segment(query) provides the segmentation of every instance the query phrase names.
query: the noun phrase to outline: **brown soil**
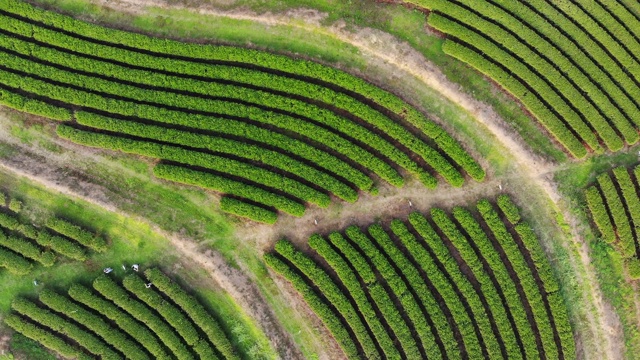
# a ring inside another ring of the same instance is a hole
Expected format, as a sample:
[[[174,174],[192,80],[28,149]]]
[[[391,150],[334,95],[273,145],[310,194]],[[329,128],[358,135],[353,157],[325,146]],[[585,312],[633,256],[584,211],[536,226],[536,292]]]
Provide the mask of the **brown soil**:
[[[9,345],[11,338],[10,336],[4,335],[0,335],[0,356],[5,354],[8,353],[9,349]]]

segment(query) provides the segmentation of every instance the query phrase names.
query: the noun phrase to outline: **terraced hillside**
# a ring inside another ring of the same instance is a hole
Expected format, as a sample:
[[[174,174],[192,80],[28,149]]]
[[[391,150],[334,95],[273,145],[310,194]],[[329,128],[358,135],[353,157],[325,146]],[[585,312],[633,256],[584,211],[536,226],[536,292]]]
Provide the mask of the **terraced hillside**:
[[[306,0],[284,1],[241,0],[0,0],[0,196],[0,239],[0,359],[256,359],[635,359],[640,351],[640,183],[640,4],[626,0],[478,0]]]
[[[572,359],[576,356],[572,331],[557,282],[534,233],[528,224],[521,219],[518,209],[507,196],[500,196],[495,204],[482,199],[473,210],[456,207],[451,216],[439,209],[432,209],[430,218],[413,212],[407,221],[395,220],[388,225],[374,224],[364,230],[354,226],[327,236],[315,235],[308,240],[314,254],[306,254],[284,239],[275,244],[275,250],[264,256],[267,264],[290,282],[336,338],[349,358],[459,358],[470,359],[527,358]]]
[[[615,246],[622,258],[626,260],[626,264],[630,276],[634,279],[640,279],[640,243],[638,230],[640,226],[640,199],[638,195],[639,186],[638,181],[640,174],[640,166],[630,171],[624,167],[613,168],[612,174],[604,173],[597,177],[597,183],[585,189],[585,196],[593,221],[600,233],[601,238],[606,242]]]
[[[638,142],[640,98],[640,17],[635,1],[579,0],[575,1],[525,0],[510,1],[494,0],[473,1],[469,0],[415,0],[404,2],[429,10],[428,25],[448,35],[443,48],[444,52],[470,65],[486,75],[516,97],[537,120],[575,157],[582,158],[589,152],[615,151]]]
[[[215,318],[193,297],[159,270],[154,268],[145,271],[146,280],[135,274],[125,277],[122,286],[106,275],[95,279],[92,290],[79,284],[72,285],[66,296],[47,288],[40,293],[38,302],[17,298],[12,305],[14,312],[4,321],[16,331],[37,341],[66,358],[81,359],[92,359],[97,356],[103,359],[220,359],[241,359]],[[153,285],[148,289],[145,282],[149,282]]]
[[[376,193],[377,178],[402,187],[405,173],[416,175],[428,188],[436,187],[438,176],[454,186],[462,186],[467,175],[481,182],[485,173],[475,160],[443,129],[395,96],[343,72],[308,61],[298,60],[247,49],[187,44],[104,28],[33,7],[20,0],[7,0],[0,3],[0,86],[2,103],[20,110],[62,121],[57,130],[60,136],[83,145],[127,152],[162,160],[153,171],[158,177],[214,190],[228,195],[222,199],[222,210],[272,224],[276,219],[276,210],[297,216],[305,213],[305,204],[327,207],[332,196],[348,202],[355,202],[360,191]]]
[[[30,272],[35,265],[50,267],[54,265],[59,256],[76,261],[86,261],[88,251],[103,252],[107,249],[107,241],[102,237],[60,218],[50,218],[44,226],[35,226],[19,216],[21,208],[17,199],[10,199],[7,205],[4,195],[0,193],[0,206],[0,268],[5,268],[10,272],[16,275],[24,275]]]

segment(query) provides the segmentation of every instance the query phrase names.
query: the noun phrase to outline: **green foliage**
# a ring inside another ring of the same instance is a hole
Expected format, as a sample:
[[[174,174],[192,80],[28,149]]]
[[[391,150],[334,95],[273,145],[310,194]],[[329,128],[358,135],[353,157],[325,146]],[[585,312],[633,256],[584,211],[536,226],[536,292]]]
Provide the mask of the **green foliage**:
[[[563,122],[561,118],[551,110],[561,106],[561,100],[554,96],[551,90],[547,90],[550,95],[551,99],[543,99],[528,90],[527,85],[535,79],[535,75],[527,73],[521,75],[521,80],[512,76],[499,65],[486,58],[479,52],[470,47],[454,41],[446,41],[442,48],[444,52],[472,66],[492,79],[510,93],[519,99],[522,103],[559,142],[575,157],[582,158],[587,155],[587,151],[581,141]],[[595,137],[581,121],[573,116],[570,123],[571,127],[579,129],[578,136],[588,138],[590,147],[600,148]]]
[[[157,164],[153,170],[155,176],[164,179],[223,192],[243,198],[247,199],[254,202],[275,208],[295,216],[302,216],[305,211],[304,205],[290,199],[254,186],[212,174],[198,171],[178,166],[163,164]]]
[[[634,258],[635,259],[631,259],[627,260],[626,264],[629,275],[631,279],[636,280],[640,279],[640,259]]]
[[[527,63],[533,66],[551,82],[555,88],[560,90],[569,103],[581,113],[609,146],[613,150],[618,150],[619,138],[615,131],[619,131],[627,143],[632,144],[638,142],[638,131],[632,126],[633,113],[638,112],[637,108],[625,116],[613,102],[610,95],[605,93],[601,90],[600,85],[584,74],[584,70],[577,66],[566,57],[564,53],[549,43],[548,39],[539,35],[532,29],[526,26],[498,7],[490,5],[477,10],[489,17],[497,20],[507,28],[517,33],[518,37],[511,36],[508,32],[486,22],[472,22],[474,27],[481,30],[487,37],[494,39],[501,39],[501,45],[517,54]],[[627,102],[631,100],[625,97],[619,103]],[[584,92],[590,95],[585,97]]]
[[[13,231],[18,230],[20,223],[17,218],[13,215],[0,211],[0,227],[4,228],[8,230]]]
[[[107,130],[154,140],[170,142],[186,146],[207,149],[265,163],[276,167],[282,171],[290,172],[316,184],[346,201],[353,202],[357,199],[357,193],[346,184],[328,174],[279,152],[267,149],[254,145],[220,137],[210,136],[173,129],[104,117],[88,113],[78,113],[75,118],[79,124],[98,129]]]
[[[131,297],[125,290],[107,276],[100,276],[93,283],[94,288],[103,296],[125,311],[139,321],[143,323],[150,328],[163,343],[163,344],[169,348],[178,359],[193,359],[192,354],[171,327],[159,317],[147,306]]]
[[[560,10],[567,14],[568,17],[582,24],[584,30],[586,34],[593,38],[591,43],[597,43],[604,44],[604,50],[610,55],[606,56],[618,63],[616,68],[622,68],[628,75],[624,77],[638,76],[635,71],[629,74],[628,69],[639,66],[637,59],[625,48],[636,46],[637,42],[614,20],[610,18],[607,12],[594,2],[587,3],[582,1],[580,5],[572,3],[561,3],[557,5]],[[591,20],[594,15],[598,21]]]
[[[572,328],[567,316],[567,308],[559,294],[560,287],[537,237],[531,228],[526,222],[522,222],[515,226],[517,237],[526,251],[517,245],[516,237],[508,230],[491,204],[484,199],[478,203],[477,207],[483,218],[506,255],[509,262],[516,273],[533,312],[545,347],[545,354],[557,352],[562,352],[565,358],[570,359],[575,358],[575,345]],[[556,334],[560,340],[560,344],[554,344]],[[514,214],[520,211],[514,206],[513,210]],[[538,284],[534,276],[541,281]],[[548,322],[549,327],[545,328]],[[533,267],[528,264],[532,263]]]
[[[440,308],[432,292],[422,279],[418,269],[411,263],[408,257],[403,254],[400,248],[394,244],[392,240],[386,232],[378,225],[371,225],[368,230],[372,237],[381,247],[403,274],[407,280],[409,285],[416,294],[434,325],[433,326],[436,336],[443,344],[447,358],[457,358],[459,355],[459,350],[451,327],[448,323],[446,316]],[[398,237],[406,235],[406,227],[400,220],[393,220],[391,224],[391,229]]]
[[[61,135],[86,145],[120,150],[215,170],[230,178],[236,177],[277,189],[303,201],[326,207],[330,200],[328,194],[315,188],[319,187],[346,201],[354,202],[358,195],[356,189],[367,191],[374,189],[372,179],[351,165],[355,164],[398,187],[405,183],[395,166],[413,174],[428,187],[436,187],[437,179],[424,168],[431,169],[453,186],[461,186],[465,180],[461,170],[480,182],[486,174],[475,160],[443,129],[397,97],[349,74],[309,61],[293,59],[260,51],[223,46],[207,46],[174,42],[105,28],[46,11],[16,0],[1,4],[3,29],[16,35],[0,37],[0,45],[11,50],[0,54],[5,70],[0,71],[5,86],[22,90],[54,104],[83,109],[74,116],[78,122],[93,129],[143,137],[149,140],[145,148],[130,138],[126,148],[121,140],[87,140],[89,134],[70,136],[71,131],[65,127],[58,129]],[[185,150],[184,146],[208,149],[224,155],[215,157]],[[314,185],[309,187],[278,172],[295,175]],[[157,141],[178,145],[158,145]],[[16,71],[27,72],[27,76],[18,75]],[[278,168],[277,174],[265,168]],[[267,166],[254,166],[256,161]],[[97,117],[96,111],[107,115]]]
[[[68,121],[72,119],[72,115],[71,110],[54,105],[37,100],[28,98],[5,89],[0,89],[0,104],[18,110],[60,121]]]
[[[432,10],[427,23],[449,36],[443,47],[444,52],[465,62],[490,77],[521,101],[532,114],[576,157],[584,157],[586,152],[581,142],[597,152],[601,151],[598,136],[612,152],[621,149],[625,143],[634,144],[639,140],[637,128],[640,123],[635,115],[640,108],[636,100],[639,90],[629,69],[639,66],[637,59],[628,50],[638,44],[634,36],[616,18],[625,18],[637,24],[638,19],[620,6],[606,5],[593,2],[551,4],[541,0],[488,3],[481,7],[471,0],[451,1],[447,0],[407,1]],[[605,10],[606,6],[618,11]]]
[[[11,314],[3,321],[15,331],[23,335],[68,358],[73,359],[92,359],[80,350],[70,345],[63,339],[44,329],[29,322],[18,316]]]
[[[33,264],[29,261],[23,257],[13,252],[0,247],[0,268],[6,268],[10,272],[15,275],[25,275],[31,271]]]
[[[74,260],[81,261],[85,261],[87,257],[85,250],[81,246],[62,237],[52,234],[45,230],[40,230],[35,240],[38,244],[44,247],[50,248],[57,253]]]
[[[313,235],[309,240],[309,246],[322,256],[336,273],[339,278],[349,292],[370,329],[385,355],[389,358],[399,357],[400,355],[386,329],[381,322],[366,294],[365,290],[361,286],[357,273],[348,264],[333,248],[324,238],[318,235]],[[328,236],[333,239],[332,242],[345,240],[339,233],[333,233]]]
[[[276,243],[275,253],[265,255],[267,263],[281,273],[299,289],[313,284],[336,310],[325,322],[329,327],[329,318],[340,315],[350,326],[363,349],[368,349],[358,334],[359,325],[356,315],[361,316],[386,358],[403,354],[411,358],[422,356],[460,358],[462,349],[471,358],[481,357],[500,358],[505,354],[510,358],[536,358],[541,354],[555,358],[575,359],[575,343],[565,304],[559,294],[559,287],[537,238],[526,222],[522,222],[518,209],[507,197],[497,200],[510,216],[503,216],[485,199],[477,204],[480,219],[466,209],[454,207],[453,218],[440,209],[432,209],[430,221],[419,213],[411,213],[408,224],[394,219],[390,225],[393,237],[379,224],[369,226],[367,235],[354,225],[345,230],[346,237],[336,232],[329,234],[327,239],[315,234],[309,240],[309,246],[325,260],[317,263],[284,240]],[[391,333],[399,340],[395,346],[389,341]],[[355,309],[345,300],[345,296],[352,299]],[[324,271],[321,262],[331,268],[331,272]],[[299,270],[311,283],[306,281],[295,269]],[[383,324],[387,324],[389,332],[385,332]],[[322,310],[321,319],[328,314]],[[314,299],[322,303],[315,293]],[[456,339],[455,331],[462,337]]]
[[[167,360],[173,358],[166,353],[162,345],[148,328],[136,320],[130,315],[112,303],[94,294],[87,288],[77,284],[73,284],[69,290],[69,294],[71,298],[83,304],[89,308],[101,314],[116,324],[121,329],[143,346],[152,355],[157,359]]]
[[[608,243],[614,243],[616,239],[616,235],[608,212],[605,206],[605,201],[602,197],[599,190],[594,186],[590,186],[585,192],[587,204],[588,206],[594,221],[600,232],[603,239]]]
[[[369,264],[367,260],[351,243],[341,236],[334,235],[329,237],[331,241],[347,259],[366,284],[370,295],[380,312],[395,335],[399,342],[405,355],[411,358],[419,357],[420,353],[417,345],[411,334],[409,327],[402,317],[400,311],[393,303],[391,297],[384,287],[381,282],[377,281],[375,271]]]
[[[471,286],[456,267],[457,265],[433,228],[422,214],[415,212],[409,215],[409,222],[421,239],[416,238],[405,225],[399,222],[392,223],[393,231],[400,240],[403,246],[408,250],[415,262],[419,264],[423,273],[428,274],[433,286],[443,299],[451,313],[457,327],[463,338],[465,348],[470,357],[477,358],[483,357],[483,353],[479,339],[474,329],[474,321],[466,310],[461,296],[460,289],[467,289]],[[471,296],[476,292],[471,288],[467,294]],[[439,263],[445,266],[444,271],[440,270]],[[428,245],[429,251],[425,248],[423,244]],[[452,282],[446,277],[451,276]],[[450,273],[449,269],[456,269]]]
[[[37,323],[66,336],[78,343],[83,348],[95,355],[100,356],[104,359],[120,359],[120,356],[114,352],[102,341],[93,335],[61,317],[45,309],[44,309],[29,301],[18,297],[12,304],[12,309],[21,314],[28,317]]]
[[[371,356],[376,357],[375,352],[375,346],[356,310],[352,305],[347,297],[325,271],[317,265],[314,261],[298,250],[289,242],[285,240],[281,240],[275,244],[275,250],[301,272],[320,290],[323,295],[341,315],[352,329],[359,342],[364,345],[363,349],[368,352],[367,357]]]
[[[583,77],[576,71],[580,70],[592,79],[598,86],[602,87],[602,91],[593,89],[594,94],[603,94],[593,96],[594,101],[606,102],[608,96],[614,105],[621,108],[626,117],[638,111],[638,106],[631,100],[640,94],[637,87],[621,87],[613,80],[614,76],[619,83],[623,78],[629,81],[626,75],[620,76],[620,67],[608,56],[603,56],[602,47],[594,46],[593,39],[585,34],[575,25],[562,16],[560,12],[537,0],[533,0],[530,4],[539,11],[547,10],[547,16],[534,12],[530,7],[522,6],[518,1],[503,3],[504,7],[513,12],[519,19],[518,23],[525,23],[539,32],[547,39],[535,43],[535,39],[528,42],[535,46],[544,46],[544,51],[551,49],[548,45],[553,44],[564,54],[571,64],[561,58],[557,51],[553,53],[553,58],[561,60],[563,65],[572,75],[573,79],[579,79],[582,84],[587,84]],[[638,119],[632,115],[631,120],[637,123]],[[592,54],[586,57],[584,52]],[[553,13],[553,17],[549,17],[549,13]],[[616,112],[613,108],[608,112]],[[606,108],[611,107],[607,103]]]
[[[55,235],[45,229],[39,229],[28,223],[21,222],[14,213],[0,212],[0,250],[3,247],[30,259],[34,260],[47,267],[52,266],[56,260],[56,253],[77,261],[85,261],[87,257],[86,248],[101,252],[106,251],[107,244],[104,238],[94,236],[88,232],[73,224],[60,219],[50,219],[47,223],[48,227],[65,237]],[[4,234],[3,230],[13,232],[12,236]],[[70,242],[69,238],[75,240]],[[4,254],[5,256],[16,257]]]
[[[517,344],[514,340],[516,331],[524,338],[533,338],[532,326],[527,320],[527,314],[517,291],[518,284],[511,278],[503,261],[488,236],[473,217],[471,212],[457,207],[454,211],[454,217],[469,236],[473,244],[479,251],[480,258],[476,258],[468,245],[464,243],[455,246],[460,250],[460,245],[466,249],[461,253],[463,258],[476,273],[476,277],[482,285],[484,295],[491,308],[498,328],[501,332],[508,352],[512,354],[517,354]],[[534,341],[523,342],[524,351],[527,356],[539,356],[538,350]],[[492,223],[487,225],[497,225],[499,230],[504,230],[498,234],[503,237],[506,230],[495,212],[492,212]],[[490,277],[486,272],[479,269],[482,268],[481,260],[487,263],[498,286],[492,286]],[[506,304],[501,311],[499,292],[506,301]],[[507,316],[507,309],[511,315],[513,327]],[[512,247],[503,251],[514,251]],[[482,201],[478,204],[479,208],[483,203]],[[504,242],[498,241],[501,246]]]
[[[550,293],[547,297],[547,301],[551,310],[557,331],[559,335],[562,346],[562,351],[566,359],[576,359],[576,349],[572,326],[570,322],[566,304],[559,291],[554,293]]]
[[[484,340],[487,351],[490,357],[499,356],[500,350],[496,337],[491,330],[491,321],[500,325],[503,336],[509,340],[510,336],[508,331],[512,331],[503,319],[494,319],[504,310],[501,306],[496,288],[485,271],[480,256],[486,261],[490,261],[489,266],[495,273],[502,269],[493,267],[496,265],[503,266],[500,262],[495,263],[495,251],[491,246],[483,232],[479,230],[467,211],[461,208],[454,208],[454,215],[465,231],[470,234],[470,239],[464,236],[461,231],[442,209],[431,209],[431,217],[439,229],[446,237],[447,241],[453,245],[463,260],[469,267],[474,276],[480,284],[481,290],[473,288],[466,279],[457,275],[461,292],[469,298],[469,304],[474,314]],[[508,276],[497,279],[503,280],[501,288],[506,288],[505,284],[513,288],[513,283],[509,281]],[[448,273],[458,273],[462,271],[452,263]],[[489,310],[483,309],[481,295],[490,305]],[[477,254],[471,245],[472,240],[480,250],[480,255]],[[510,303],[509,305],[515,306],[519,303]],[[519,314],[514,314],[515,318]],[[530,355],[528,350],[526,355]]]
[[[635,243],[631,227],[631,222],[626,213],[624,205],[610,176],[605,173],[597,177],[598,184],[606,202],[607,207],[615,225],[616,232],[617,236],[620,241],[620,247],[621,255],[625,258],[629,258],[636,255]]]
[[[547,293],[553,293],[559,291],[559,285],[554,275],[550,265],[536,235],[530,225],[524,222],[517,225],[515,229],[520,240],[526,248],[537,270],[537,273],[541,280]]]
[[[305,301],[314,312],[323,322],[332,334],[349,359],[355,359],[360,358],[356,344],[352,340],[348,331],[337,314],[331,308],[329,304],[325,303],[319,295],[307,284],[303,278],[288,265],[277,257],[268,253],[264,258],[267,265],[290,282]]]
[[[9,344],[9,348],[12,353],[19,356],[22,355],[29,359],[38,360],[56,360],[56,357],[38,342],[25,336],[18,332],[16,332],[11,336],[11,340]],[[11,357],[5,360],[13,360]]]
[[[225,212],[250,219],[254,221],[270,224],[274,224],[277,220],[277,215],[274,211],[250,204],[238,199],[226,196],[221,198],[220,203],[220,208]]]
[[[163,299],[164,298],[152,289],[145,286],[145,282],[135,274],[125,277],[123,284],[125,288],[135,295],[146,304],[160,314],[164,320],[174,328],[185,342],[196,351],[201,358],[211,358],[216,359],[212,349],[205,339],[201,338],[193,323],[179,309]]]
[[[34,260],[45,266],[49,267],[54,264],[56,259],[55,254],[49,251],[41,249],[35,244],[25,238],[14,235],[6,236],[0,229],[0,246],[4,247],[26,258]]]
[[[159,124],[176,125],[207,133],[214,132],[243,138],[279,149],[289,154],[295,154],[323,168],[325,172],[335,172],[363,190],[369,190],[373,184],[371,179],[365,175],[331,154],[318,149],[307,143],[271,130],[257,126],[251,123],[230,119],[226,119],[155,108],[143,105],[135,107],[122,103],[123,114],[134,114],[152,119]],[[198,137],[194,144],[201,144],[233,154],[258,160],[270,165],[274,157],[256,153],[257,148],[269,155],[273,152],[265,148],[223,138],[185,133],[174,130],[175,133],[193,138]],[[77,121],[96,127],[103,127],[118,129],[124,126],[130,129],[135,127],[134,122],[129,123],[86,112],[76,112]],[[332,144],[337,142],[342,145],[338,137],[325,140]],[[269,122],[270,125],[284,126],[287,122]],[[316,129],[312,132],[323,139],[321,130]],[[343,151],[344,155],[349,155],[349,151]],[[146,125],[137,131],[147,129]],[[114,123],[119,125],[114,128]],[[254,114],[246,114],[254,117]]]
[[[613,245],[619,253],[623,257],[629,276],[634,279],[640,278],[639,254],[637,252],[640,230],[640,198],[638,194],[638,181],[640,174],[640,167],[634,167],[632,176],[626,167],[621,166],[613,169],[613,177],[608,173],[603,173],[597,176],[597,185],[591,185],[584,190],[586,200],[592,219],[602,238],[606,242]]]
[[[529,88],[533,88],[536,92],[529,95],[543,100],[545,104],[560,115],[562,120],[566,121],[580,138],[586,142],[591,149],[600,149],[597,138],[591,131],[589,127],[563,98],[542,78],[523,63],[515,58],[496,44],[482,35],[472,32],[465,26],[449,20],[442,16],[429,16],[429,24],[439,30],[451,34],[465,43],[472,44],[478,50],[471,50],[470,48],[453,45],[445,45],[444,52],[457,58],[460,51],[463,55],[460,60],[467,62],[472,66],[476,65],[477,57],[471,54],[479,52],[489,54],[489,58],[499,64],[506,66],[512,73],[517,75]],[[625,144],[603,120],[602,125],[602,131],[607,131],[603,135],[608,146],[613,150],[618,150]],[[483,71],[483,63],[488,60],[481,60],[479,70]],[[560,131],[569,132],[566,127]],[[539,110],[532,107],[532,111]],[[455,51],[449,51],[452,47]],[[562,135],[562,139],[567,137]],[[518,96],[521,94],[513,94]]]
[[[622,198],[625,208],[628,212],[632,230],[635,236],[633,242],[634,246],[637,246],[639,233],[638,232],[638,226],[640,226],[640,199],[637,192],[636,187],[629,174],[626,168],[622,167],[619,167],[612,170],[618,187],[621,191]],[[640,254],[636,253],[636,257],[640,256]]]
[[[121,151],[155,158],[159,158],[184,164],[214,170],[218,173],[224,174],[232,178],[237,177],[244,179],[249,182],[263,186],[278,189],[286,189],[287,194],[298,199],[316,204],[322,207],[328,206],[330,199],[328,195],[312,188],[292,178],[238,161],[210,154],[190,150],[180,147],[155,142],[138,140],[110,135],[83,131],[64,125],[58,125],[58,134],[75,142],[85,145]],[[293,215],[301,214],[291,209]]]
[[[351,121],[334,113],[294,99],[274,97],[270,94],[239,87],[228,89],[217,90],[215,84],[206,83],[207,95],[215,94],[222,91],[229,96],[234,93],[240,94],[240,99],[233,101],[202,99],[198,96],[153,92],[107,81],[94,77],[73,73],[31,62],[25,63],[18,58],[7,55],[0,54],[0,58],[6,58],[7,66],[12,58],[16,64],[21,63],[25,66],[29,66],[32,73],[46,74],[51,78],[73,85],[80,86],[90,83],[93,89],[114,93],[143,103],[156,101],[171,107],[179,107],[188,111],[213,113],[236,117],[267,120],[267,116],[276,119],[280,119],[279,123],[297,122],[296,128],[315,129],[319,134],[327,133],[326,127],[332,132],[343,133],[361,142],[410,171],[420,176],[428,175],[406,154],[382,137]],[[419,146],[415,150],[428,161],[432,162],[433,167],[444,171],[443,175],[454,184],[460,184],[463,180],[460,174],[439,153],[422,142],[405,129],[384,116],[378,116],[385,122],[372,124],[386,131],[398,130],[403,137],[395,139],[411,147]],[[105,100],[99,96],[87,96],[77,90],[45,95],[54,96],[56,100],[67,102],[77,105],[81,102],[85,105],[98,105]],[[115,72],[121,77],[129,75],[125,81],[144,82],[154,78],[153,74],[143,74],[136,78],[136,72],[127,67]],[[179,92],[193,89],[188,80],[182,79],[171,81],[171,86],[181,88]],[[58,62],[65,61],[59,58],[69,59],[70,55],[54,53],[53,58]],[[262,109],[267,106],[278,106],[284,109],[278,111]],[[238,102],[255,104],[253,109],[240,106]],[[81,66],[81,60],[70,64],[72,70]],[[105,67],[99,63],[95,63],[90,69]],[[294,116],[283,115],[284,111],[294,113]],[[11,82],[12,87],[19,84],[15,82]],[[64,97],[68,93],[77,95]],[[112,107],[109,111],[118,110]],[[11,39],[13,43],[19,39]],[[327,136],[336,138],[328,133]],[[153,83],[157,86],[163,84]],[[6,81],[11,81],[9,76]]]
[[[606,71],[613,80],[618,83],[620,88],[633,99],[637,99],[640,94],[640,89],[635,85],[632,77],[621,63],[611,56],[610,50],[606,47],[599,46],[596,38],[603,35],[597,34],[589,34],[593,31],[599,32],[602,31],[593,21],[584,21],[586,18],[585,14],[579,14],[579,12],[571,11],[568,16],[559,11],[555,7],[551,6],[543,0],[532,0],[531,4],[547,18],[552,26],[562,29],[563,33],[576,42],[581,45],[582,52],[578,53],[574,58],[579,59],[580,57],[592,59],[598,67]],[[579,25],[574,21],[579,20]],[[562,3],[562,7],[567,7]]]
[[[428,358],[442,358],[443,355],[438,348],[435,337],[435,331],[425,319],[425,315],[420,307],[417,295],[411,292],[409,285],[407,280],[403,279],[397,269],[391,261],[387,259],[387,254],[379,248],[380,242],[390,241],[390,238],[380,225],[375,224],[369,227],[368,230],[370,237],[361,232],[359,228],[355,227],[350,227],[346,231],[352,241],[356,243],[365,254],[372,262],[378,272],[382,275],[383,279],[387,282],[392,293],[400,302],[410,320],[407,328],[412,332],[417,333],[423,348]]]
[[[519,210],[508,195],[500,195],[497,199],[497,203],[500,209],[509,221],[510,223],[514,225],[520,222],[521,218]]]
[[[483,258],[488,262],[500,284],[503,292],[507,293],[510,298],[509,304],[518,310],[512,311],[514,319],[525,318],[526,314],[523,307],[513,305],[517,303],[518,297],[515,290],[519,288],[526,295],[522,302],[531,309],[544,350],[545,355],[557,358],[560,350],[554,342],[554,329],[547,314],[546,304],[541,293],[544,289],[536,283],[534,276],[516,242],[500,219],[498,214],[488,201],[481,201],[478,206],[486,223],[490,229],[493,236],[505,254],[506,259],[501,258],[497,251],[492,246],[487,236],[478,237],[474,240],[477,246],[481,249]],[[513,274],[510,276],[506,267],[505,263],[511,267]],[[529,332],[529,336],[535,336],[530,331],[533,326],[524,326]],[[478,223],[473,225],[480,231]],[[472,219],[469,214],[467,219]]]
[[[127,358],[141,360],[149,358],[141,348],[135,343],[129,340],[126,335],[110,325],[101,318],[93,314],[67,298],[58,294],[51,290],[46,289],[39,294],[39,300],[51,309],[74,320],[88,329],[97,335],[108,344],[112,346],[122,354],[126,354]]]
[[[23,204],[22,203],[20,200],[13,198],[11,198],[8,205],[8,208],[15,213],[17,213],[21,212]]]
[[[373,124],[401,141],[413,141],[398,125],[371,109],[370,103],[376,103],[385,109],[382,113],[402,114],[405,120],[419,128],[460,165],[468,171],[473,178],[480,179],[484,178],[484,172],[452,138],[438,126],[415,109],[409,106],[399,98],[358,78],[338,70],[305,60],[299,60],[254,50],[221,46],[201,46],[151,38],[133,33],[127,33],[104,28],[63,17],[18,3],[10,3],[4,9],[41,21],[54,23],[61,28],[69,31],[82,33],[102,41],[111,42],[114,38],[136,49],[144,49],[182,56],[186,59],[203,59],[246,63],[253,66],[249,69],[229,66],[206,67],[207,71],[197,62],[189,62],[182,59],[169,60],[156,58],[140,53],[126,52],[127,56],[122,56],[122,52],[109,47],[92,45],[90,51],[100,51],[94,55],[135,63],[142,63],[154,69],[176,71],[202,77],[220,78],[226,80],[231,80],[319,100],[326,103],[331,103]],[[61,46],[69,46],[74,40],[57,34],[56,38]],[[274,81],[274,75],[264,69],[278,72],[278,81]],[[303,81],[299,77],[317,79],[316,81]],[[350,93],[355,93],[359,96],[346,96]],[[335,86],[341,91],[331,91]],[[286,74],[293,74],[297,76],[282,76]],[[40,31],[44,33],[44,29],[35,28]],[[82,51],[89,51],[85,46]],[[406,146],[416,146],[410,143]],[[365,100],[359,100],[362,96]]]
[[[182,288],[157,269],[149,269],[145,273],[155,288],[146,287],[143,279],[133,274],[123,280],[124,288],[105,275],[94,280],[94,287],[102,296],[97,295],[83,285],[73,284],[69,290],[69,298],[50,289],[41,290],[39,300],[43,307],[22,298],[14,299],[12,309],[20,315],[28,317],[35,327],[23,325],[23,318],[12,314],[6,322],[17,331],[68,357],[84,356],[72,344],[76,343],[90,353],[106,359],[121,359],[121,354],[128,359],[193,359],[195,354],[202,359],[241,359],[234,347],[218,323],[205,308]],[[63,335],[63,340],[38,329],[40,325]],[[172,354],[166,352],[165,347],[170,350]],[[157,292],[154,288],[159,289],[162,293]]]
[[[213,318],[199,302],[178,285],[172,281],[158,269],[152,268],[144,272],[146,276],[153,284],[157,288],[171,299],[180,309],[186,313],[189,317],[207,336],[209,340],[220,352],[226,359],[239,359],[232,345],[219,324],[217,320]]]
[[[93,234],[86,230],[65,220],[58,218],[51,218],[46,222],[46,226],[50,229],[71,239],[97,252],[103,252],[107,250],[107,242],[103,237]]]

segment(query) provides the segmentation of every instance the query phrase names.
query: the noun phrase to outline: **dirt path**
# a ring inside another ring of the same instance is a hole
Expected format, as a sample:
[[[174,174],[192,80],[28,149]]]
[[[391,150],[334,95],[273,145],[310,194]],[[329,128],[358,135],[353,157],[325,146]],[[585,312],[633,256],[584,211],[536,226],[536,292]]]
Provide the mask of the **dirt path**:
[[[0,335],[0,358],[7,353],[8,353],[10,346],[11,337],[4,335]]]
[[[251,223],[240,229],[237,233],[242,237],[249,238],[260,244],[263,251],[267,251],[279,238],[286,238],[294,242],[300,247],[306,247],[306,240],[314,233],[324,234],[353,225],[365,226],[374,222],[406,217],[411,211],[420,211],[425,212],[434,207],[449,209],[455,206],[473,203],[483,198],[494,196],[501,192],[498,185],[509,181],[508,179],[492,180],[482,183],[471,182],[460,188],[456,188],[440,185],[436,191],[425,189],[424,185],[416,181],[411,182],[400,189],[387,185],[381,186],[379,195],[362,194],[359,200],[354,203],[348,203],[337,201],[332,202],[328,209],[322,209],[315,206],[308,208],[304,216],[299,218],[287,216],[280,218],[275,226]],[[508,190],[505,185],[503,189]]]

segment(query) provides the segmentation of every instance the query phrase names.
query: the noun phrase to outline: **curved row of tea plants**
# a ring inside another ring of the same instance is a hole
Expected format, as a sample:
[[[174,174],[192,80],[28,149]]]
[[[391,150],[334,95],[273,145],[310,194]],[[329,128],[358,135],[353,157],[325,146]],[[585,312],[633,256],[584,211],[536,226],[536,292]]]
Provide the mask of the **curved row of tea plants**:
[[[507,1],[491,0],[476,1],[468,0],[411,0],[407,2],[430,10],[429,25],[446,34],[448,39],[443,46],[444,52],[472,66],[492,79],[521,101],[524,105],[570,153],[577,157],[584,157],[589,149],[598,152],[604,148],[616,152],[627,144],[636,144],[639,139],[640,122],[636,116],[640,108],[640,41],[633,29],[640,24],[637,17],[628,8],[614,2],[587,0],[572,1],[528,0]]]
[[[4,268],[16,275],[23,275],[29,273],[36,263],[46,267],[52,267],[60,255],[71,260],[86,261],[88,251],[103,252],[107,250],[107,242],[103,237],[92,233],[78,226],[60,218],[50,218],[44,227],[37,227],[23,219],[13,210],[20,210],[10,205],[6,207],[0,206],[0,268]]]
[[[277,241],[274,251],[264,256],[272,269],[290,281],[326,325],[350,358],[361,356],[369,358],[522,358],[574,359],[576,355],[573,334],[557,283],[544,253],[533,231],[521,218],[518,209],[508,197],[503,195],[493,204],[486,200],[480,201],[475,209],[454,208],[452,216],[439,209],[432,209],[429,219],[418,213],[412,213],[407,221],[394,220],[388,225],[375,224],[364,230],[353,226],[340,233],[335,232],[326,237],[315,235],[310,238],[309,245],[315,252],[313,259],[286,240]],[[313,260],[317,255],[323,259],[322,263]]]
[[[640,173],[640,166],[631,171],[624,167],[613,168],[612,174],[606,173],[600,174],[597,178],[597,183],[585,189],[585,198],[594,223],[604,241],[615,246],[623,259],[625,259],[629,274],[634,279],[640,278],[640,242],[639,237],[640,217],[640,203],[638,177]]]
[[[217,321],[195,298],[157,269],[150,269],[145,272],[146,280],[135,274],[127,276],[121,286],[106,275],[95,279],[94,286],[96,292],[77,284],[72,286],[67,296],[48,289],[40,291],[38,303],[18,297],[11,305],[15,313],[8,317],[6,323],[16,331],[39,342],[64,356],[87,357],[91,354],[106,359],[170,359],[174,357],[181,359],[241,359]],[[149,281],[153,286],[145,287],[145,281]]]
[[[167,179],[211,189],[232,196],[223,202],[223,210],[259,221],[273,223],[279,210],[299,217],[308,202],[326,208],[332,195],[347,202],[357,201],[359,191],[376,192],[375,176],[396,186],[403,186],[402,172],[414,174],[428,187],[436,187],[438,176],[454,186],[461,186],[467,175],[478,181],[484,180],[485,173],[475,160],[443,129],[397,97],[362,80],[337,70],[311,62],[252,50],[231,47],[188,44],[105,28],[34,7],[21,0],[7,0],[0,5],[0,102],[20,110],[63,121],[57,130],[60,136],[84,145],[123,151],[165,160],[163,168],[155,173]]]

